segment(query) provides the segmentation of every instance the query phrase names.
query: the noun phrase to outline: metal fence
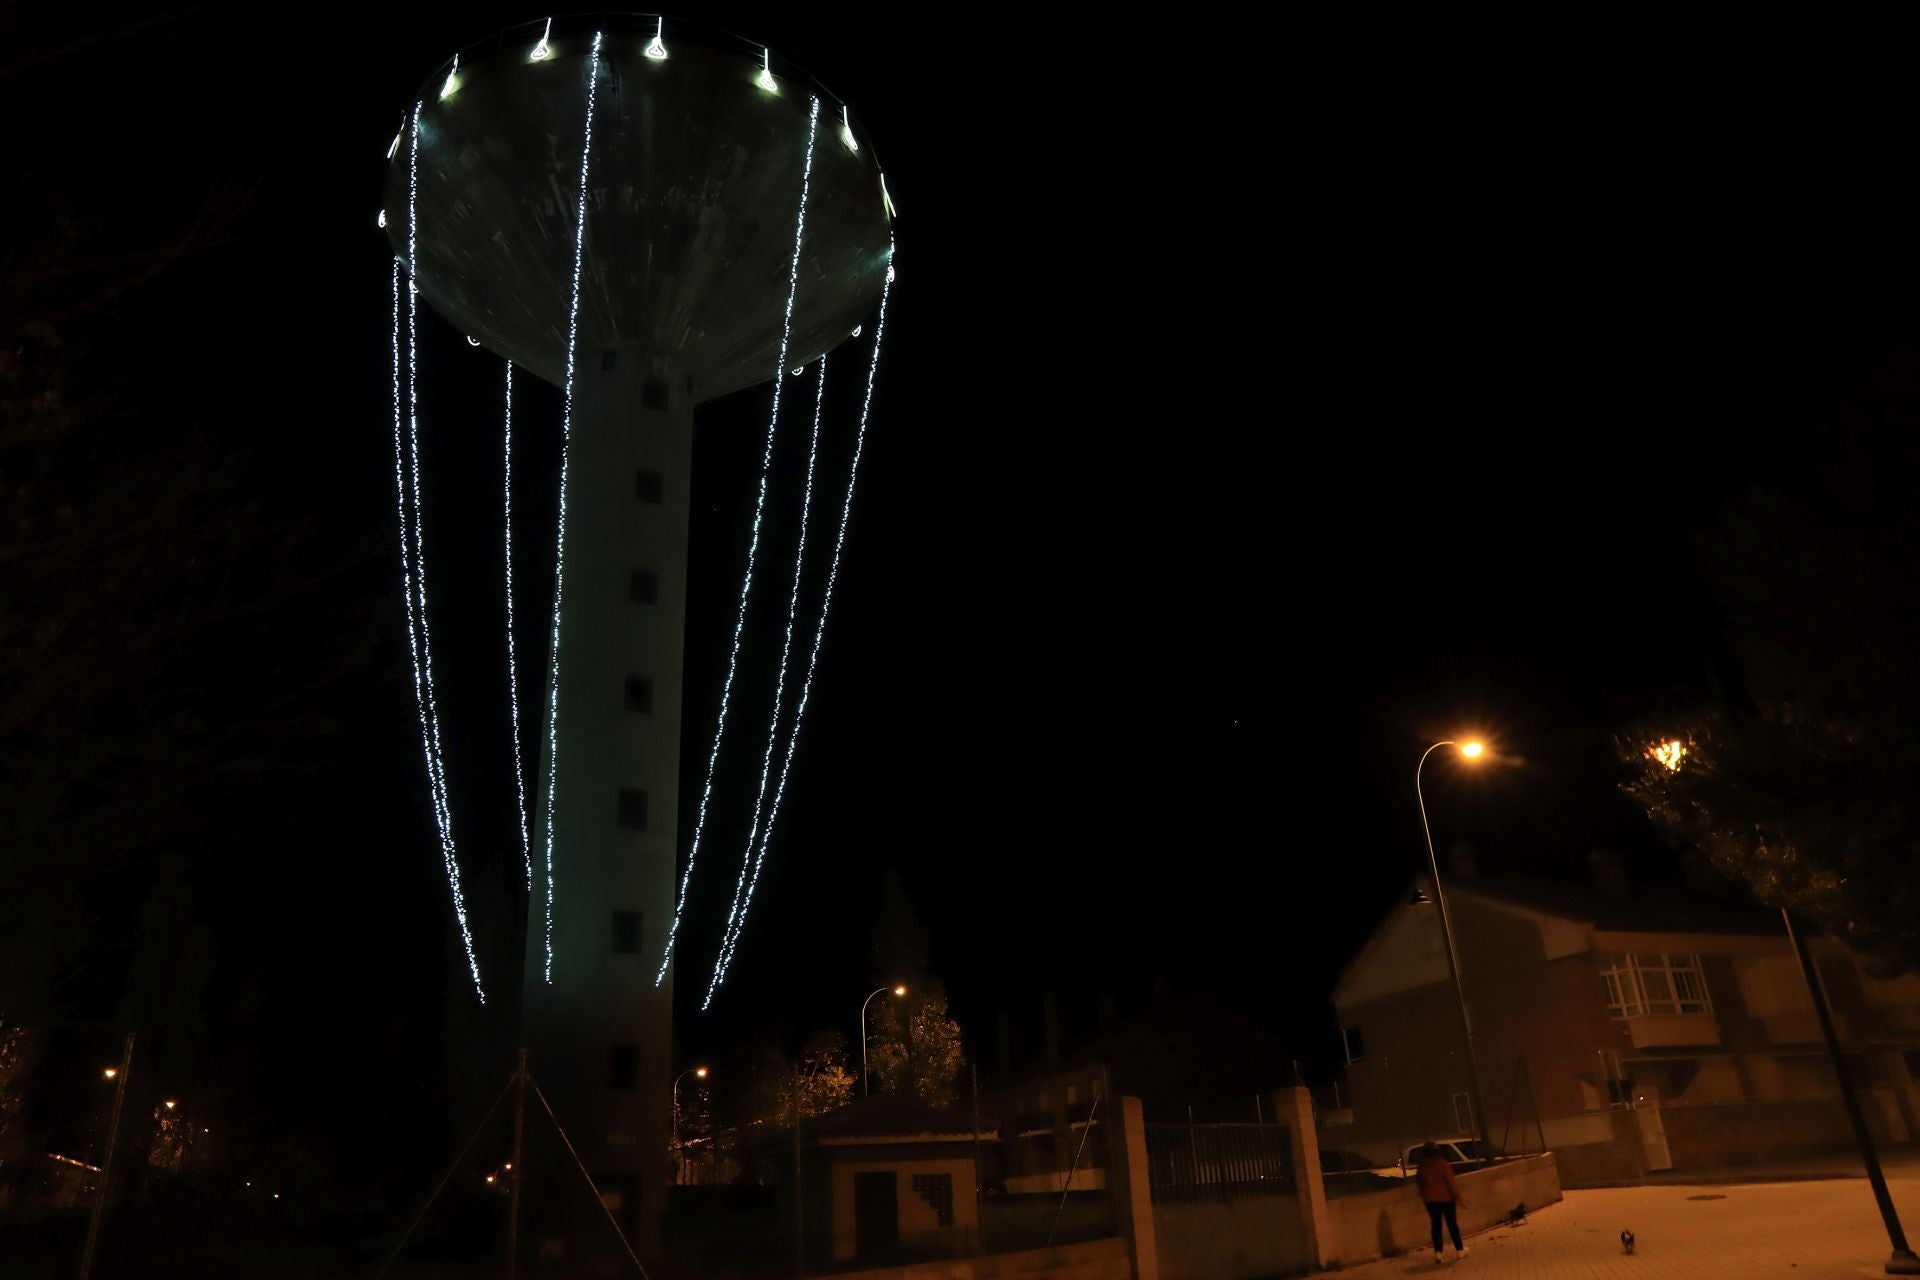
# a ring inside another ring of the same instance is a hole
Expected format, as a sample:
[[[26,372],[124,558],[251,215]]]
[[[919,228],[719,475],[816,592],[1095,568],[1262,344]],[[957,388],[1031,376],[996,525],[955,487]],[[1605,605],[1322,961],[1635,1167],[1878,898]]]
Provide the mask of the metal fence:
[[[1145,1126],[1151,1196],[1153,1203],[1227,1202],[1244,1198],[1295,1194],[1295,1183],[1289,1130],[1283,1125],[1243,1124],[1172,1125],[1151,1124]]]

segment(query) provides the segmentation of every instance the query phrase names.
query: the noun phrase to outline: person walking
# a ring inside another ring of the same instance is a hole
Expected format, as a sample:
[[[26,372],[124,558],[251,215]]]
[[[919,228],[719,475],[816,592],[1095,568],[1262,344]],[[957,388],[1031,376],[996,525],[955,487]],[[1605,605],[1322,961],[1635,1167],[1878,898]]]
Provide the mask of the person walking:
[[[1465,1257],[1468,1253],[1457,1220],[1457,1209],[1461,1201],[1458,1186],[1449,1161],[1436,1144],[1428,1139],[1420,1150],[1415,1170],[1415,1181],[1429,1217],[1436,1266],[1444,1263],[1442,1222],[1450,1236],[1458,1257]]]

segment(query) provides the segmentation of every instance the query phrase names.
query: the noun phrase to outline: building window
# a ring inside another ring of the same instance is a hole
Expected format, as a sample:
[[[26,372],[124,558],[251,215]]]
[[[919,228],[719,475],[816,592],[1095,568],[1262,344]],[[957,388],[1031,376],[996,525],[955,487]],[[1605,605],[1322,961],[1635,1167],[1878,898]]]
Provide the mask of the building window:
[[[657,599],[658,580],[655,572],[643,570],[633,570],[630,576],[630,600],[635,603],[646,604],[655,604]]]
[[[625,690],[625,707],[628,712],[643,714],[651,714],[653,710],[653,683],[650,677],[629,675],[626,679]]]
[[[609,1046],[608,1055],[608,1088],[617,1091],[632,1091],[638,1088],[639,1054],[637,1045],[629,1043],[617,1043]]]
[[[637,472],[636,485],[636,496],[641,501],[656,505],[662,503],[664,484],[662,472],[649,469],[642,469]]]
[[[647,796],[645,791],[632,788],[624,788],[619,791],[618,817],[619,825],[625,828],[635,830],[645,830],[647,826]]]
[[[953,1185],[952,1174],[914,1174],[911,1178],[911,1185],[914,1192],[934,1210],[940,1227],[949,1227],[953,1225]]]
[[[1686,954],[1640,953],[1602,958],[1601,975],[1608,1008],[1615,1018],[1630,1018],[1650,1014],[1694,1014],[1713,1012],[1699,956]]]
[[[1475,1132],[1470,1095],[1463,1092],[1452,1094],[1452,1106],[1456,1132],[1463,1135],[1470,1135]]]
[[[615,910],[612,914],[612,949],[615,954],[635,954],[639,951],[640,912]]]
[[[1361,1029],[1354,1027],[1342,1028],[1343,1043],[1345,1050],[1345,1061],[1350,1064],[1363,1060],[1365,1055],[1364,1042]]]

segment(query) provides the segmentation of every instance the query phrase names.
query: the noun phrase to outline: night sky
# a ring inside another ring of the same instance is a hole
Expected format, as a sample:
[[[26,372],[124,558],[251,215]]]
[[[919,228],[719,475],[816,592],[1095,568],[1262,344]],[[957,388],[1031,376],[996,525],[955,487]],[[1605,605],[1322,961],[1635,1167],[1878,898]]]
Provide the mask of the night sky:
[[[1721,34],[1568,37],[1470,31],[1185,29],[1174,15],[1092,24],[1023,12],[716,8],[697,17],[780,49],[852,102],[898,203],[899,283],[843,577],[787,810],[752,927],[715,1013],[696,1013],[701,965],[682,961],[678,1037],[695,1054],[767,1025],[854,1024],[883,871],[897,868],[932,934],[935,961],[980,1059],[991,1062],[993,1011],[1061,989],[1073,1018],[1103,989],[1134,997],[1155,977],[1229,997],[1318,1062],[1332,1053],[1324,994],[1349,951],[1422,860],[1412,767],[1433,738],[1478,729],[1524,764],[1465,777],[1442,765],[1428,774],[1436,840],[1472,842],[1487,867],[1562,872],[1602,844],[1661,867],[1657,845],[1614,789],[1613,730],[1727,672],[1688,538],[1731,492],[1796,476],[1820,419],[1914,332],[1916,199],[1883,104],[1832,87],[1876,83],[1873,70],[1822,59],[1819,85]],[[385,241],[374,226],[388,140],[422,76],[459,45],[538,14],[471,5],[304,11],[296,29],[255,9],[211,8],[42,67],[45,116],[15,139],[71,178],[73,198],[188,208],[224,174],[257,184],[238,239],[191,265],[191,296],[150,338],[153,368],[190,374],[199,411],[272,504],[349,565],[317,590],[370,651],[323,767],[260,801],[284,814],[284,840],[240,860],[207,852],[206,910],[223,940],[217,989],[253,974],[279,1010],[279,1051],[324,1026],[347,1038],[410,1016],[430,1035],[462,986],[413,722],[392,524]],[[514,879],[498,591],[498,363],[429,322],[429,531],[456,809],[477,897]],[[765,387],[709,407],[698,439],[684,774],[704,758],[749,510]],[[521,400],[523,669],[537,669],[558,396],[542,388]],[[717,921],[690,922],[694,957],[710,955]],[[719,784],[745,795],[747,751]]]

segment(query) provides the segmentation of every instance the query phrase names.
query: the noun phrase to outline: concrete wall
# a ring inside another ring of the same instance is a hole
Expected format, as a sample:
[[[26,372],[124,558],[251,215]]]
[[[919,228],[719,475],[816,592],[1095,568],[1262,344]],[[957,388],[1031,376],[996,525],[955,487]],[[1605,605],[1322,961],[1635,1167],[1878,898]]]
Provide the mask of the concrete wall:
[[[858,1276],[860,1280],[1051,1280],[1132,1280],[1128,1243],[1123,1239],[1114,1238],[1052,1248],[965,1257],[902,1266],[837,1273]]]
[[[1430,1247],[1429,1220],[1417,1191],[1409,1180],[1408,1187],[1335,1199],[1326,1204],[1332,1235],[1327,1254],[1327,1265],[1345,1265]],[[1458,1217],[1463,1234],[1484,1230],[1502,1220],[1513,1206],[1524,1203],[1531,1211],[1562,1199],[1556,1160],[1551,1153],[1459,1175],[1461,1200]]]
[[[1292,1196],[1267,1196],[1222,1203],[1158,1204],[1152,1210],[1162,1280],[1251,1280],[1306,1268],[1312,1264],[1298,1200]]]
[[[1676,1169],[1748,1164],[1852,1149],[1856,1143],[1842,1103],[1837,1098],[1728,1106],[1663,1107],[1661,1120]],[[1889,1144],[1889,1133],[1883,1116],[1870,1097],[1862,1097],[1863,1109],[1876,1142],[1883,1148]]]

